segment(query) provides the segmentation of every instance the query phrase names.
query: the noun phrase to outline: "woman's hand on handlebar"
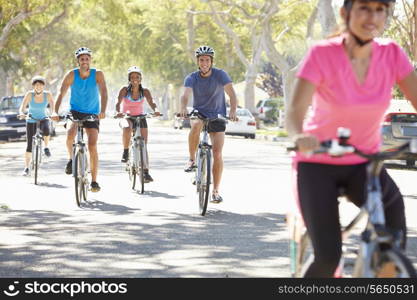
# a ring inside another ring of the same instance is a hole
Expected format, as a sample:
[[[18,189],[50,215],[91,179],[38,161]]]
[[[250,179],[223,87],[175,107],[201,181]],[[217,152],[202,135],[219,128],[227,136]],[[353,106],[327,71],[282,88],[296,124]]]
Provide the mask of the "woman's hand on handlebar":
[[[298,134],[293,137],[293,141],[296,147],[297,147],[297,151],[302,152],[312,152],[320,148],[320,141],[314,136],[309,134],[303,133],[299,133],[301,134]]]

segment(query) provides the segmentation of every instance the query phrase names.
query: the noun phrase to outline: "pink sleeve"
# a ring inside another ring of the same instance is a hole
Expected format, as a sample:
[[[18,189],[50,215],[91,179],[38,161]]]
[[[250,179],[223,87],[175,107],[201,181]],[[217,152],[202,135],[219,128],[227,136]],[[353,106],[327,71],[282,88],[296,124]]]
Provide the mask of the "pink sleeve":
[[[401,81],[407,76],[415,69],[409,60],[407,55],[403,50],[403,49],[396,44],[394,44],[395,46],[395,57],[393,61],[392,62],[394,67],[395,73],[395,79],[397,83]]]
[[[319,55],[317,46],[312,46],[314,47],[311,47],[304,59],[298,72],[297,73],[297,77],[305,79],[317,86],[319,85],[323,78],[323,73],[321,72],[320,65],[318,62],[319,61],[318,57]]]

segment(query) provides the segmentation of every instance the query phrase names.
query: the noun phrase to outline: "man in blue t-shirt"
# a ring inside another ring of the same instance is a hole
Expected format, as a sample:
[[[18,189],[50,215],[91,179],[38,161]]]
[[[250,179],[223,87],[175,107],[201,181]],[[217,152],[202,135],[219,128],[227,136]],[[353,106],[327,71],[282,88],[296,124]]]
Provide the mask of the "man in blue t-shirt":
[[[82,119],[89,115],[96,115],[100,119],[105,118],[105,114],[107,103],[107,89],[103,72],[89,67],[92,60],[92,51],[86,47],[81,47],[75,53],[79,68],[69,71],[64,77],[56,103],[55,110],[54,120],[60,120],[57,116],[62,100],[69,88],[71,88],[70,108],[72,115],[75,119]],[[96,192],[100,191],[100,187],[97,182],[98,164],[98,159],[97,144],[99,129],[99,121],[94,122],[88,122],[84,123],[84,128],[88,138],[88,149],[90,157],[90,165],[92,180],[90,188],[92,192]],[[65,169],[66,174],[72,174],[72,147],[77,131],[77,124],[73,122],[67,130],[67,138],[66,142],[69,159]]]
[[[225,91],[228,95],[230,100],[230,108],[229,117],[232,121],[236,121],[236,115],[237,101],[235,92],[230,77],[224,70],[213,68],[214,50],[208,46],[200,46],[195,53],[199,70],[190,74],[185,78],[184,85],[185,89],[181,99],[181,116],[186,118],[187,112],[187,105],[190,95],[193,94],[193,108],[206,117],[215,119],[219,115],[226,116],[226,106]],[[208,131],[212,142],[213,160],[213,183],[212,202],[217,203],[223,200],[219,193],[219,189],[223,168],[222,150],[224,142],[225,121],[221,119],[210,121]],[[195,167],[195,157],[199,141],[199,137],[203,124],[201,120],[192,120],[191,127],[188,140],[189,144],[189,161],[185,170],[187,172],[191,172]]]

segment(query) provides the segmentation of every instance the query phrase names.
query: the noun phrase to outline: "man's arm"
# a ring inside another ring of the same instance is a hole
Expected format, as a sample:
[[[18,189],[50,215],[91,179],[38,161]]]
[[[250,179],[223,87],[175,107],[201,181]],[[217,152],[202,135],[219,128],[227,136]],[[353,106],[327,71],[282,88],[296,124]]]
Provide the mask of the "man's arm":
[[[100,120],[101,119],[105,118],[105,114],[107,105],[108,97],[107,89],[103,72],[101,71],[97,71],[96,75],[96,79],[98,86],[99,84],[99,89],[101,101],[101,110],[99,116]]]
[[[190,96],[192,92],[192,88],[188,87],[185,87],[183,95],[181,97],[181,109],[180,113],[181,117],[186,117],[188,113],[187,108],[188,101]]]
[[[237,119],[236,115],[237,105],[237,99],[235,91],[232,83],[229,83],[224,86],[225,93],[226,92],[229,97],[230,101],[230,108],[229,117],[232,121],[236,121]]]
[[[58,96],[54,107],[55,115],[55,116],[51,117],[54,119],[53,120],[57,121],[59,120],[58,115],[59,109],[62,102],[62,100],[72,83],[73,83],[74,77],[73,71],[69,71],[65,76],[62,82]]]

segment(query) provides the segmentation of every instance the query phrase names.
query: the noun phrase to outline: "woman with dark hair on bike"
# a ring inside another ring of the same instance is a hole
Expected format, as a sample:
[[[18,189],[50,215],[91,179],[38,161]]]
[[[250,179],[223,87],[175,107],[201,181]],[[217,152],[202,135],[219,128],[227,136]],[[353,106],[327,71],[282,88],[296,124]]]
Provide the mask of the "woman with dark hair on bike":
[[[24,118],[25,116],[24,112],[28,106],[28,114],[37,119],[43,119],[47,117],[47,110],[48,104],[50,112],[52,112],[54,108],[54,103],[52,95],[49,91],[44,91],[46,80],[41,76],[36,76],[32,78],[32,84],[33,90],[27,92],[19,109],[19,117]],[[31,159],[32,149],[32,139],[36,132],[36,120],[27,119],[26,130],[26,134],[27,144],[25,156],[25,167],[22,176],[29,176],[29,167]],[[45,145],[44,150],[45,156],[49,157],[52,156],[48,147],[50,135],[50,127],[49,120],[42,120],[40,123],[40,127]]]
[[[332,277],[338,265],[342,250],[342,241],[337,198],[339,188],[343,188],[348,199],[359,207],[365,202],[366,160],[354,154],[346,155],[342,157],[332,157],[327,154],[309,155],[313,151],[319,148],[320,142],[335,138],[338,126],[351,129],[349,143],[366,153],[373,153],[379,150],[381,143],[381,124],[385,112],[389,105],[393,86],[397,83],[402,91],[417,109],[417,76],[405,53],[397,44],[390,40],[377,38],[383,31],[394,4],[396,0],[345,0],[340,12],[347,28],[341,34],[320,42],[309,50],[297,75],[298,78],[292,100],[288,107],[286,122],[287,129],[298,149],[293,161],[295,173],[298,204],[314,250],[314,261],[306,272],[305,277]],[[405,247],[406,227],[403,198],[395,183],[384,168],[380,177],[387,226],[403,234],[402,246]],[[312,110],[308,118],[303,120],[310,105]]]
[[[144,114],[145,104],[145,98],[149,105],[154,111],[156,116],[160,115],[160,114],[150,92],[147,88],[143,88],[141,83],[142,81],[142,72],[137,66],[133,66],[128,69],[128,85],[121,88],[119,92],[116,108],[117,116],[120,117],[126,114],[133,116]],[[122,144],[123,142],[123,152],[121,162],[127,162],[129,155],[129,144],[132,131],[133,122],[128,119],[121,120],[121,126],[123,129]],[[146,119],[141,119],[141,134],[147,144],[148,138],[148,127]],[[154,180],[149,173],[149,169],[144,169],[144,178],[145,182],[150,182]]]

